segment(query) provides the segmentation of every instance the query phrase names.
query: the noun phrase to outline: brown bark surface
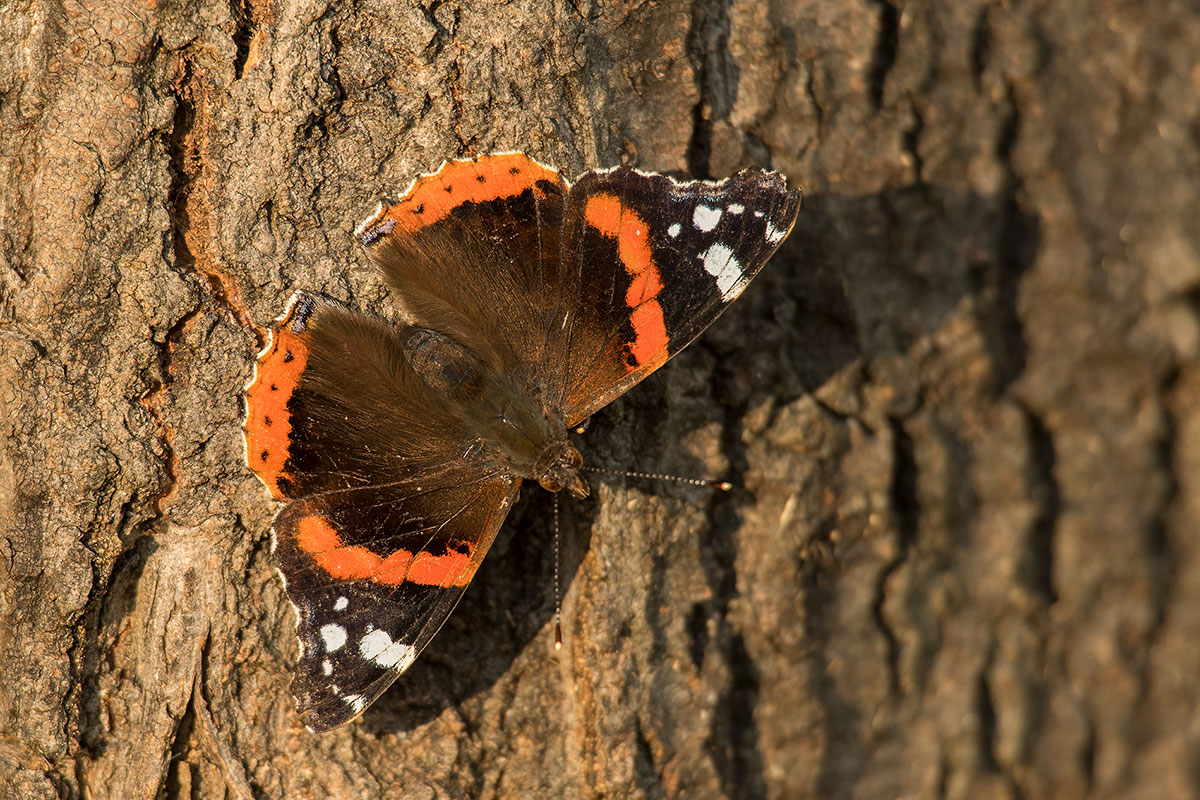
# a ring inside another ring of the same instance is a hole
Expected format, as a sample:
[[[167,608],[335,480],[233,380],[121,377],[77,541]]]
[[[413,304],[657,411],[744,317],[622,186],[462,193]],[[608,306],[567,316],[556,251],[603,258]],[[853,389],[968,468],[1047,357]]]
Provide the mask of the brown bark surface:
[[[1200,796],[1200,157],[1200,11],[1181,1],[797,0],[373,2],[238,0],[231,3],[14,0],[0,9],[0,796],[7,798],[452,798],[465,797],[764,798],[1183,798]],[[318,737],[302,728],[287,690],[296,653],[292,614],[268,554],[272,502],[242,461],[240,394],[268,326],[294,288],[315,289],[381,314],[390,300],[349,233],[376,203],[450,156],[521,148],[569,173],[619,163],[719,177],[751,162],[784,171],[807,195],[795,233],[744,297],[694,346],[596,419],[583,444],[590,464],[731,477],[739,487],[727,495],[621,479],[595,480],[592,500],[564,506],[565,649],[552,650],[552,507],[543,492],[528,489],[458,611],[416,665],[358,723]]]

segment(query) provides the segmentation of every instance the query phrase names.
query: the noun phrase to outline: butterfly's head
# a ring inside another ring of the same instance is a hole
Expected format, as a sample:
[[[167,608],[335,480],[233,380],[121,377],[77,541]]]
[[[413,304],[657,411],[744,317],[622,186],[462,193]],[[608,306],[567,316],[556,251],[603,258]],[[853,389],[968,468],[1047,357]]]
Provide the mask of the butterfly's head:
[[[578,449],[564,442],[555,454],[547,469],[538,479],[541,486],[549,491],[557,492],[565,489],[576,498],[583,499],[590,495],[590,489],[582,477],[583,458]]]

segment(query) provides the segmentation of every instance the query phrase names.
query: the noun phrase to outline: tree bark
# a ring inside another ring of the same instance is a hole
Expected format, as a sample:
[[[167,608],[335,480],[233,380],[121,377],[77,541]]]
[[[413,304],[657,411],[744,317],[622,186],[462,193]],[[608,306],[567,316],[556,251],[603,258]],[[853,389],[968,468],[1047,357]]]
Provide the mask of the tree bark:
[[[471,797],[892,798],[1195,797],[1200,795],[1200,224],[1200,11],[1184,2],[764,0],[321,3],[304,0],[156,3],[26,0],[0,9],[0,797],[21,798],[444,798]],[[750,163],[779,169],[806,192],[798,226],[773,263],[706,336],[596,419],[584,442],[589,464],[731,478],[729,495],[619,478],[594,481],[592,500],[563,506],[564,649],[554,650],[551,501],[535,487],[513,513],[461,606],[415,666],[360,721],[323,736],[307,733],[291,705],[294,618],[268,553],[273,505],[242,459],[240,396],[268,327],[294,289],[317,290],[383,315],[391,300],[349,234],[377,202],[451,156],[522,149],[569,174],[618,163],[716,178]]]

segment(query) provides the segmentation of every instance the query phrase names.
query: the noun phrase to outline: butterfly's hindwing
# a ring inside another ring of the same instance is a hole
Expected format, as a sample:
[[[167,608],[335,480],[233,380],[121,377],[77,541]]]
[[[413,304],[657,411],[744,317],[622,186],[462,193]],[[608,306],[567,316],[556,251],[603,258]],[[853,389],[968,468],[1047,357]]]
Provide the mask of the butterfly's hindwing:
[[[489,361],[496,368],[529,381],[540,379],[547,356],[547,329],[559,303],[562,214],[568,186],[557,172],[521,154],[511,153],[447,162],[435,173],[420,177],[398,203],[383,209],[360,228],[359,235],[408,314],[419,324],[449,335]]]

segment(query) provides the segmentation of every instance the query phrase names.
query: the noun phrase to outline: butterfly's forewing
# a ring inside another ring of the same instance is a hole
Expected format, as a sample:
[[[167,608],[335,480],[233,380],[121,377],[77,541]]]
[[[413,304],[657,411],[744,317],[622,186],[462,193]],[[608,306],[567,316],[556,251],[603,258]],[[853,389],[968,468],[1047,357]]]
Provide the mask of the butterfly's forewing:
[[[799,209],[800,194],[789,189],[781,175],[750,168],[722,181],[678,183],[664,176],[620,168],[585,173],[569,192],[562,239],[564,272],[569,294],[569,315],[556,351],[562,359],[558,406],[571,426],[630,389],[698,336],[743,290],[789,234]]]
[[[491,543],[514,498],[519,480],[491,465],[472,436],[410,368],[396,331],[383,324],[308,295],[297,295],[260,358],[254,380],[247,390],[246,460],[277,498],[290,501],[275,520],[275,554],[297,614],[297,631],[302,645],[293,690],[309,728],[322,731],[354,718],[409,666],[454,608]]]
[[[461,598],[515,498],[515,482],[497,475],[480,475],[468,469],[453,469],[439,476],[425,475],[420,480],[427,485],[383,485],[306,498],[288,505],[276,521],[276,556],[298,614],[297,633],[302,645],[292,689],[307,726],[314,731],[328,730],[353,718],[374,701],[411,664],[436,633]]]

